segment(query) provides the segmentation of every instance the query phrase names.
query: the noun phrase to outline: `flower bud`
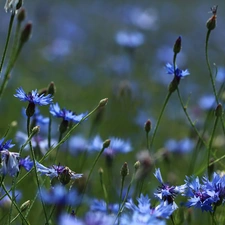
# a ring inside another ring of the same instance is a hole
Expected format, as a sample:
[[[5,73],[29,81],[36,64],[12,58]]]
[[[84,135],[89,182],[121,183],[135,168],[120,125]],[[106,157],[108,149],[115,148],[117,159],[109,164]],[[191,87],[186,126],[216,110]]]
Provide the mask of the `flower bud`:
[[[182,41],[181,36],[179,36],[176,41],[174,45],[173,50],[175,54],[179,53],[181,49],[181,39]]]
[[[140,167],[140,161],[137,161],[134,165],[135,173]]]
[[[29,200],[27,200],[27,201],[23,203],[20,207],[21,212],[23,212],[29,208],[30,206],[31,201]]]
[[[123,178],[127,176],[128,174],[129,176],[129,170],[127,162],[125,162],[122,167],[120,173]]]
[[[68,184],[69,183],[71,179],[70,170],[68,167],[65,167],[62,173],[59,174],[59,181],[64,185]]]
[[[30,21],[29,24],[28,22],[22,31],[20,38],[20,43],[22,43],[22,44],[28,41],[31,35],[32,28],[32,24]]]
[[[110,141],[111,143],[110,139],[108,139],[104,141],[103,146],[104,149],[109,147],[110,145]]]
[[[48,87],[48,91],[47,91],[49,95],[50,93],[53,97],[56,92],[56,88],[54,82],[51,82]]]
[[[145,128],[144,126],[146,133],[149,133],[151,130],[151,120],[150,122],[149,118],[145,124]]]
[[[216,108],[215,113],[216,118],[217,117],[221,117],[223,114],[223,108],[221,104],[219,103]]]
[[[212,30],[215,29],[216,25],[216,21],[217,17],[218,16],[214,15],[207,21],[206,25],[208,29],[208,30]]]
[[[40,132],[40,126],[36,126],[32,128],[31,133],[34,135]]]
[[[106,99],[102,99],[99,103],[98,107],[104,107],[108,102],[108,98],[104,98]]]
[[[25,20],[26,14],[26,12],[24,8],[21,8],[19,12],[18,11],[17,19],[19,23],[20,21],[20,23]]]

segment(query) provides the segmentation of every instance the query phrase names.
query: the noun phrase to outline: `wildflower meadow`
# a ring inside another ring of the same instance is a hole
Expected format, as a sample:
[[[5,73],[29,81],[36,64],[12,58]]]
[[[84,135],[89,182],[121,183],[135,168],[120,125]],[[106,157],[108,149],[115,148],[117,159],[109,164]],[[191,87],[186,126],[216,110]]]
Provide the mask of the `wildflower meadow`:
[[[0,80],[0,225],[144,225],[192,225],[200,224],[225,225],[225,151],[225,131],[224,110],[225,92],[224,29],[223,25],[225,4],[212,5],[202,4],[191,4],[192,10],[188,11],[182,1],[157,1],[157,3],[130,1],[41,1],[6,0],[5,4],[1,1]],[[180,21],[181,26],[172,27],[172,20]]]

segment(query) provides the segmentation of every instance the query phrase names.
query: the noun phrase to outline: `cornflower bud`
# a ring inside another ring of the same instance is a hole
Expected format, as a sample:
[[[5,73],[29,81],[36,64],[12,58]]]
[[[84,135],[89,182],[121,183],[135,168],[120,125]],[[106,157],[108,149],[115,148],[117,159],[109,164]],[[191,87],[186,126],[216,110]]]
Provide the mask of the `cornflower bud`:
[[[48,87],[48,91],[47,91],[49,95],[50,93],[53,97],[56,92],[56,88],[54,82],[51,82]]]
[[[108,98],[104,98],[106,99],[102,99],[99,103],[98,107],[104,107],[108,102]]]
[[[23,203],[20,207],[21,212],[23,212],[29,208],[30,206],[31,201],[29,200],[27,200],[27,201]]]
[[[221,104],[219,103],[216,108],[215,113],[216,118],[217,117],[221,117],[223,114],[223,108]]]
[[[135,173],[140,167],[140,161],[137,161],[134,165]]]
[[[129,170],[127,162],[125,162],[122,167],[120,173],[123,178],[127,176],[128,174],[129,176]]]
[[[208,29],[208,30],[212,30],[215,29],[216,25],[216,21],[217,17],[218,16],[214,15],[207,21],[206,25]]]
[[[111,143],[110,139],[108,139],[104,141],[103,146],[104,149],[109,147],[110,145],[110,141]]]
[[[149,133],[151,130],[151,120],[150,122],[149,118],[145,124],[145,128],[144,126],[146,133]]]
[[[182,41],[181,36],[179,36],[176,41],[173,48],[174,53],[177,54],[180,52],[181,48],[181,39]]]
[[[19,23],[20,21],[20,23],[25,20],[26,14],[26,12],[24,8],[21,8],[19,12],[18,11],[17,19]]]
[[[22,44],[28,41],[31,35],[32,28],[32,24],[30,21],[29,24],[28,22],[22,31],[20,38],[20,43],[22,43]]]

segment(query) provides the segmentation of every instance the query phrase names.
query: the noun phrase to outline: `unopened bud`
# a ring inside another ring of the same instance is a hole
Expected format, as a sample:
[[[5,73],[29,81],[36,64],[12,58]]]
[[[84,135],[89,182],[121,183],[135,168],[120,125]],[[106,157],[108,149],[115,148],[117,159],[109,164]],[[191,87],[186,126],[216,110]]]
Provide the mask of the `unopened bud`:
[[[48,87],[48,94],[51,94],[53,97],[56,91],[56,88],[54,82],[51,82]]]
[[[31,133],[32,131],[33,136],[34,135],[40,132],[40,126],[37,126],[33,127]]]
[[[71,179],[71,174],[70,176],[71,170],[67,167],[65,167],[62,173],[60,173],[59,177],[59,181],[64,185],[68,184],[69,183]]]
[[[218,16],[214,15],[207,21],[206,25],[208,29],[208,30],[212,30],[215,29],[216,25],[216,21],[217,17]]]
[[[19,23],[20,21],[20,23],[25,20],[26,14],[26,12],[24,8],[21,8],[19,12],[18,11],[17,19]]]
[[[175,54],[179,53],[181,49],[181,39],[182,41],[181,36],[179,36],[176,41],[174,45],[173,50]]]
[[[21,212],[23,212],[29,208],[30,206],[31,201],[29,200],[27,200],[27,201],[23,203],[20,207]]]
[[[148,119],[146,123],[145,124],[145,128],[144,126],[146,133],[149,133],[151,129],[151,121],[149,120]]]
[[[98,172],[100,175],[101,176],[104,172],[102,168],[99,168]]]
[[[140,167],[140,161],[137,161],[134,165],[135,173]]]
[[[26,24],[26,25],[22,31],[20,38],[20,43],[24,43],[28,41],[31,35],[32,27],[32,23],[30,22]]]
[[[104,107],[108,102],[108,98],[104,98],[106,99],[102,99],[99,103],[98,107]]]
[[[125,162],[122,167],[120,173],[123,178],[127,176],[129,174],[129,170],[127,162]]]
[[[216,108],[215,113],[216,118],[217,117],[221,117],[223,114],[223,108],[221,104],[219,103]]]
[[[110,145],[111,140],[109,139],[108,139],[104,141],[103,146],[104,149],[109,147]]]

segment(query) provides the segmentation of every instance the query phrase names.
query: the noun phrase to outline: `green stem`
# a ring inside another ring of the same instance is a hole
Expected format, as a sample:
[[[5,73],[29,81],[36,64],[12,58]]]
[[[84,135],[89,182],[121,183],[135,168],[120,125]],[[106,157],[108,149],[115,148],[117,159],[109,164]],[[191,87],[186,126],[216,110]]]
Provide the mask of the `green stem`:
[[[11,34],[11,30],[12,30],[13,23],[15,16],[15,12],[12,12],[10,20],[9,25],[7,36],[7,37],[4,50],[3,53],[3,54],[0,66],[0,74],[2,71],[3,64],[5,59],[8,46]]]
[[[123,175],[121,181],[121,186],[119,200],[119,211],[121,206],[122,200],[122,193],[124,186],[125,177]]]
[[[150,143],[150,149],[152,148],[155,137],[156,134],[161,120],[163,114],[166,106],[172,93],[173,92],[168,92],[168,93],[165,100],[161,111],[159,117],[157,121],[157,123],[152,136]]]
[[[212,72],[209,60],[208,53],[208,44],[209,38],[211,31],[212,30],[208,30],[207,32],[205,46],[205,52],[207,67],[209,71],[210,78],[212,85],[214,94],[216,99],[217,105],[219,104],[218,96],[216,90],[215,83]]]
[[[207,160],[208,172],[208,176],[210,179],[210,158],[212,145],[216,129],[218,123],[218,119],[219,119],[217,116],[214,124],[212,133],[209,143],[208,151]]]
[[[80,208],[85,192],[89,181],[95,166],[98,161],[100,157],[104,151],[105,150],[104,145],[101,150],[95,159],[93,164],[92,165],[86,181],[84,188],[82,192],[80,201],[78,207],[77,206],[75,214],[77,214],[79,208]]]
[[[50,112],[49,114],[49,118],[48,131],[48,147],[50,150],[51,146],[51,132],[52,118]]]
[[[41,189],[39,181],[37,169],[36,164],[36,162],[34,150],[30,139],[29,143],[31,154],[33,162],[33,164],[35,175],[36,180],[38,188],[38,192],[39,192],[42,205],[46,221],[46,223],[48,223],[48,219],[47,214],[45,207],[45,205],[42,198]],[[27,120],[27,128],[28,138],[30,135],[30,118],[28,115]]]

